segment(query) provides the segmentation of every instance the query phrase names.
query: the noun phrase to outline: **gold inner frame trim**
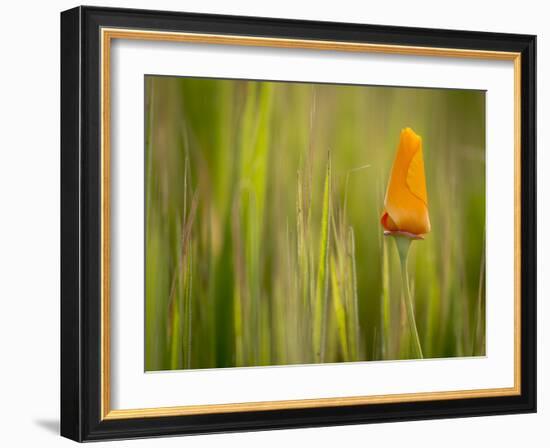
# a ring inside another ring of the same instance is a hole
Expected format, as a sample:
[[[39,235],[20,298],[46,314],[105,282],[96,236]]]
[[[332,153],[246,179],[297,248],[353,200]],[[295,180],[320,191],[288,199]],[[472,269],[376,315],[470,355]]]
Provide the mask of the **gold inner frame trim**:
[[[134,29],[101,28],[101,179],[101,341],[101,419],[104,420],[236,412],[292,409],[439,400],[508,396],[521,394],[521,330],[520,326],[521,296],[521,117],[521,53],[462,49],[311,40],[189,33],[149,31]],[[419,56],[449,57],[513,61],[514,65],[514,259],[514,387],[397,394],[253,402],[130,409],[111,409],[110,330],[110,113],[110,52],[112,39],[119,39],[265,47],[391,54]]]

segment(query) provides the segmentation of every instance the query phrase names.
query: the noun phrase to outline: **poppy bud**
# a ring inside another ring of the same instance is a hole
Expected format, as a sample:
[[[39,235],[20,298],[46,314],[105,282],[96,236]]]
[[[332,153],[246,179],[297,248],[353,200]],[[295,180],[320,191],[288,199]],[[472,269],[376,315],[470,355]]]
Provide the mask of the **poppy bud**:
[[[405,128],[401,132],[397,153],[393,164],[384,202],[384,210],[381,218],[381,222],[386,234],[399,233],[407,235],[413,238],[420,238],[431,230],[430,224],[422,146],[422,139],[410,128]]]

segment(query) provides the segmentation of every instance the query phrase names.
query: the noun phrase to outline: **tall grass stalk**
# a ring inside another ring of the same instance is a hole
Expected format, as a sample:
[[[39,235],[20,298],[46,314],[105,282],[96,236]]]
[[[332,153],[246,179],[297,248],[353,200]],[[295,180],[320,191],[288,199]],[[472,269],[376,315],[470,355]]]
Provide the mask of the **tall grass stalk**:
[[[184,216],[182,220],[182,226],[181,247],[177,264],[172,275],[172,284],[170,289],[169,304],[169,320],[171,323],[169,337],[171,341],[171,357],[170,355],[172,369],[180,368],[183,364],[182,346],[187,338],[184,335],[182,341],[182,327],[181,323],[182,319],[181,315],[183,310],[181,304],[185,299],[183,295],[175,293],[179,285],[183,285],[186,289],[190,281],[188,266],[188,258],[190,247],[191,232],[196,213],[198,202],[198,192],[196,192],[193,198],[190,211],[188,216]],[[185,305],[186,311],[189,312],[187,303]],[[180,303],[179,297],[183,298]]]
[[[334,256],[330,256],[330,272],[332,296],[334,307],[335,318],[337,323],[337,329],[339,334],[339,338],[344,359],[347,361],[354,358],[350,358],[348,336],[347,334],[348,330],[347,318],[342,296],[342,290],[336,269],[336,264]]]
[[[316,362],[323,362],[324,358],[324,339],[326,328],[326,306],[328,295],[328,266],[330,254],[330,234],[329,230],[331,207],[331,170],[330,153],[327,162],[324,186],[320,240],[318,262],[314,311],[313,337],[315,358]]]
[[[347,256],[348,254],[350,268],[351,278],[349,282],[350,292],[349,296],[351,301],[350,305],[351,323],[348,328],[349,338],[351,342],[352,352],[352,360],[359,360],[360,323],[359,322],[359,310],[357,286],[356,248],[355,245],[355,234],[353,229],[350,225],[348,232],[349,238]]]

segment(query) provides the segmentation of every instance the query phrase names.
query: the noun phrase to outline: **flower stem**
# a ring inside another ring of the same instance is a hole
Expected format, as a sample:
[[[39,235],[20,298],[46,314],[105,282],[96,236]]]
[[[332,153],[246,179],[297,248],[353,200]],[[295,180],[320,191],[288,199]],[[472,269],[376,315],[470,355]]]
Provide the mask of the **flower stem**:
[[[412,240],[405,236],[395,235],[395,240],[400,259],[402,285],[405,297],[408,321],[410,327],[410,331],[412,335],[416,353],[418,358],[423,359],[423,354],[419,338],[415,317],[412,299],[410,292],[407,266],[408,254]]]

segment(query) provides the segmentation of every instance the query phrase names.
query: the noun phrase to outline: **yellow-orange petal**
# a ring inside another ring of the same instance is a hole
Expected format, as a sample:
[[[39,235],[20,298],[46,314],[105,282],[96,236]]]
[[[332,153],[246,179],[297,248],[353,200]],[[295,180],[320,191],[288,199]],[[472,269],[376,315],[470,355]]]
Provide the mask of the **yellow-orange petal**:
[[[406,128],[402,130],[396,156],[392,168],[385,199],[385,210],[381,220],[385,230],[400,231],[418,235],[428,233],[431,229],[428,210],[428,204],[422,148],[422,140],[412,129]]]
[[[420,150],[416,152],[411,161],[408,169],[406,181],[411,193],[423,201],[426,206],[428,205],[424,168],[423,153],[420,146]]]

